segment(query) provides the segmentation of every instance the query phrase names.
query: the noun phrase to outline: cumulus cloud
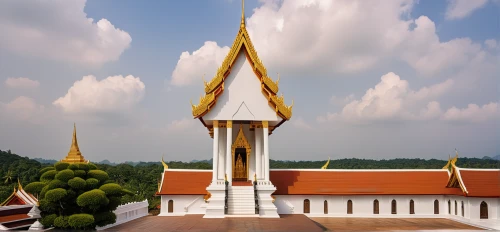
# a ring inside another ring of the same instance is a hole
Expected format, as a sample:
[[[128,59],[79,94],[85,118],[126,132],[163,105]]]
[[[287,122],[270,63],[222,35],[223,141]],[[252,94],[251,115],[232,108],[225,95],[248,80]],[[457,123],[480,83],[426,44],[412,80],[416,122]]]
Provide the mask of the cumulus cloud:
[[[135,77],[131,75],[124,77],[120,75],[116,76],[110,76],[102,80],[97,80],[95,76],[90,75],[82,77],[82,80],[77,81],[69,89],[66,95],[53,102],[53,105],[61,108],[64,112],[71,113],[90,112],[88,113],[109,112],[115,112],[130,109],[143,99],[145,91],[145,86],[139,77]]]
[[[37,88],[40,84],[39,81],[28,79],[30,78],[21,77],[15,78],[13,77],[9,77],[11,78],[7,78],[5,82],[5,85],[10,88],[27,89],[33,89]]]
[[[311,130],[312,128],[309,124],[300,117],[299,117],[296,119],[292,120],[291,124],[295,127],[299,129],[306,130]]]
[[[75,1],[52,1],[44,2],[4,1],[0,2],[0,44],[0,48],[20,54],[71,62],[87,65],[100,65],[107,62],[118,60],[119,56],[129,47],[132,39],[128,33],[115,27],[111,22],[104,18],[95,22],[93,18],[88,18],[84,10],[86,0],[77,0]]]
[[[183,118],[179,120],[173,120],[167,127],[167,131],[174,132],[174,131],[178,132],[181,131],[185,131],[194,127],[195,123],[196,120],[193,119]]]
[[[446,19],[450,20],[461,19],[466,17],[476,10],[477,10],[484,6],[489,1],[487,0],[448,0],[448,6],[446,12]]]
[[[481,106],[481,107],[475,104],[470,104],[465,108],[461,109],[454,107],[447,110],[441,118],[448,121],[462,121],[479,122],[494,118],[499,119],[500,115],[500,112],[498,108],[498,103],[492,102]]]
[[[497,49],[498,47],[498,42],[496,40],[492,39],[487,39],[489,40],[485,40],[485,44],[488,48],[493,49]]]
[[[355,98],[354,94],[351,94],[345,97],[332,96],[330,99],[330,102],[331,104],[343,106],[350,102]]]
[[[414,19],[408,17],[415,2],[410,0],[386,1],[322,1],[318,0],[304,1],[282,1],[264,0],[262,6],[256,8],[247,21],[247,29],[258,53],[266,66],[279,70],[284,70],[299,76],[309,76],[303,74],[312,72],[323,75],[354,73],[367,70],[386,60],[402,60],[425,76],[435,76],[445,71],[453,71],[484,53],[480,43],[475,43],[468,38],[460,38],[441,42],[436,30],[434,22],[424,15]],[[207,42],[191,56],[187,51],[182,54],[171,80],[179,85],[188,85],[190,80],[199,78],[205,72],[210,75],[214,74],[223,57],[227,52],[227,47],[220,47],[214,42]]]
[[[326,116],[321,116],[317,118],[317,122],[324,122],[332,120],[340,119],[353,122],[393,119],[406,120],[419,120],[439,117],[441,111],[439,103],[431,100],[449,91],[453,84],[453,80],[447,80],[441,83],[422,88],[416,91],[410,88],[408,81],[402,79],[392,71],[382,76],[380,82],[373,88],[368,89],[365,94],[361,99],[355,99],[346,104],[340,113],[327,113]]]
[[[171,80],[171,84],[177,86],[182,86],[189,85],[195,82],[195,80],[199,80],[201,83],[201,79],[204,74],[208,74],[207,82],[215,74],[218,67],[222,64],[223,60],[229,51],[229,47],[219,47],[216,42],[207,41],[199,50],[195,51],[191,54],[187,51],[182,53],[174,70],[172,74]]]
[[[34,123],[40,122],[42,113],[45,111],[45,107],[36,103],[34,99],[24,96],[20,96],[8,103],[4,103],[0,102],[0,108],[2,115],[6,115],[7,118],[21,121],[26,121]]]

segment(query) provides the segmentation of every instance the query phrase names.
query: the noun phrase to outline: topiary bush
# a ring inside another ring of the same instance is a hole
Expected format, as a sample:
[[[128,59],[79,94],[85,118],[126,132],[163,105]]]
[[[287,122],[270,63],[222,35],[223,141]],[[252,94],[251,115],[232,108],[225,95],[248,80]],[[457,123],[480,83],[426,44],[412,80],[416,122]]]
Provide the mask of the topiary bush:
[[[39,195],[45,185],[44,183],[40,182],[32,182],[24,187],[25,191],[29,192],[35,195]]]
[[[90,178],[94,178],[98,180],[102,183],[109,179],[109,175],[105,172],[101,170],[89,170],[87,174]]]
[[[94,222],[94,218],[92,215],[88,214],[74,214],[70,216],[69,215],[68,223],[72,228],[79,229],[93,229],[95,226]]]
[[[116,217],[113,212],[121,204],[121,198],[125,195],[133,193],[123,188],[109,179],[109,175],[105,172],[98,169],[96,165],[80,163],[78,164],[70,164],[58,162],[52,167],[43,168],[40,172],[40,182],[34,182],[26,186],[25,190],[30,193],[39,195],[39,202],[42,215],[41,223],[46,227],[53,227],[68,230],[78,229],[93,230],[97,226],[104,226],[110,224],[115,223]]]
[[[68,169],[64,170],[62,170],[57,173],[55,177],[57,179],[61,181],[66,182],[71,179],[74,178],[74,172],[72,170]]]

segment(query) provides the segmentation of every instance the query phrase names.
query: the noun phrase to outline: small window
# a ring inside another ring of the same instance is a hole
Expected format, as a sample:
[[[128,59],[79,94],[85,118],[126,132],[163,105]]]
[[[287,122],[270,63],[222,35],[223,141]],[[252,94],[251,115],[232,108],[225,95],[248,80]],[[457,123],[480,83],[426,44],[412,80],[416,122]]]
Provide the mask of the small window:
[[[488,206],[486,202],[484,201],[482,201],[480,205],[480,219],[488,219]]]
[[[310,203],[309,199],[305,199],[304,202],[304,213],[310,213]]]
[[[353,204],[351,200],[348,200],[347,205],[347,214],[353,214]]]
[[[410,200],[410,214],[415,214],[414,207],[414,201],[412,200]]]
[[[173,200],[169,200],[168,203],[168,213],[173,213],[173,202],[174,204]]]
[[[378,200],[374,200],[373,205],[373,214],[379,214],[379,202]]]
[[[457,201],[455,199],[455,215],[457,215]]]
[[[393,199],[391,203],[391,213],[393,214],[397,214],[397,205],[396,200]]]
[[[326,199],[324,202],[324,214],[328,214],[328,203]]]
[[[451,214],[451,202],[449,199],[448,204],[448,214]]]
[[[461,201],[461,214],[463,218],[464,216],[464,203],[465,202]]]
[[[434,202],[434,214],[439,214],[439,201],[436,199]]]

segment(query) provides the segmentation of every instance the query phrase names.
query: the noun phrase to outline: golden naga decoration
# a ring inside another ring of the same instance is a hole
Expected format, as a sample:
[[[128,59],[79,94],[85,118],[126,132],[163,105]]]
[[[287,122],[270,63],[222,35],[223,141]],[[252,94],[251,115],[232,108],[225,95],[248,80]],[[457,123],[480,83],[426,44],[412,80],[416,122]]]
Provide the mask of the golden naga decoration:
[[[211,198],[211,194],[209,191],[204,197],[204,201],[206,202]]]
[[[271,195],[272,200],[273,198],[272,203],[274,203],[276,199],[277,198],[273,195]]]
[[[451,167],[455,166],[456,161],[457,163],[458,157],[458,152],[459,151],[455,150],[456,152],[456,156],[452,158],[451,157],[449,154],[449,158],[447,164],[441,169],[446,169],[450,170]]]
[[[164,162],[163,155],[161,161],[161,162],[164,168],[164,170],[168,169],[168,165]]]
[[[214,103],[215,97],[215,93],[213,93],[200,97],[200,102],[198,105],[194,105],[191,100],[191,103],[193,116],[196,117],[202,114],[206,111],[209,110],[211,104]]]
[[[329,157],[326,163],[324,163],[326,164],[322,166],[321,169],[327,169],[328,166],[330,162],[330,157]]]
[[[271,95],[269,99],[275,106],[275,109],[277,113],[281,113],[282,116],[287,120],[291,118],[292,114],[292,110],[294,103],[292,99],[292,104],[289,106],[288,106],[284,103],[284,99],[283,94],[279,97],[275,95]]]

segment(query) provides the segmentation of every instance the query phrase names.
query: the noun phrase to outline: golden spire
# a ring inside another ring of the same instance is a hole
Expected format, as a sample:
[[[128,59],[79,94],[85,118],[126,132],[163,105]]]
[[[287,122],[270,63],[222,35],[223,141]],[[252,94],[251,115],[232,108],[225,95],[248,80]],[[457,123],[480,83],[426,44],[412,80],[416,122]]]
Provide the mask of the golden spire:
[[[164,170],[168,169],[168,165],[164,162],[163,155],[162,156],[162,160],[161,161],[164,168]]]
[[[242,0],[242,9],[241,20],[240,27],[245,27],[245,22],[244,7],[244,0]]]
[[[21,190],[23,189],[21,183],[20,184],[20,180],[18,177],[18,189]]]
[[[65,159],[61,160],[61,162],[70,163],[85,163],[87,162],[82,155],[79,149],[76,132],[76,123],[74,123],[74,128],[72,137],[72,141],[70,149],[67,156],[66,155]]]

